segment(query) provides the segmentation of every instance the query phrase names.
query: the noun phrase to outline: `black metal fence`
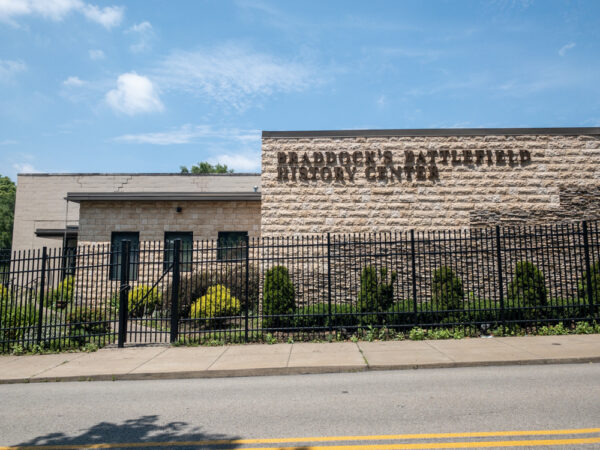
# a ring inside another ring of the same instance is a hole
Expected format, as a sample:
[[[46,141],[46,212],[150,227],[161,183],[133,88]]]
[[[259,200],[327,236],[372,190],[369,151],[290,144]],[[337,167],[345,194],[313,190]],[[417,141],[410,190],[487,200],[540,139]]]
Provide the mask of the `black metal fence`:
[[[482,333],[501,325],[535,326],[597,319],[600,305],[600,233],[597,221],[540,226],[481,229],[466,231],[397,232],[370,234],[324,235],[249,239],[236,245],[214,241],[196,241],[190,245],[143,242],[133,247],[127,240],[118,245],[79,246],[76,250],[44,249],[14,252],[0,261],[0,349],[6,351],[17,345],[25,347],[37,344],[53,347],[80,346],[91,342],[99,345],[211,340],[241,342],[263,339],[267,332],[275,338],[310,336],[339,332],[349,335],[367,327],[407,330],[413,327],[470,327]]]

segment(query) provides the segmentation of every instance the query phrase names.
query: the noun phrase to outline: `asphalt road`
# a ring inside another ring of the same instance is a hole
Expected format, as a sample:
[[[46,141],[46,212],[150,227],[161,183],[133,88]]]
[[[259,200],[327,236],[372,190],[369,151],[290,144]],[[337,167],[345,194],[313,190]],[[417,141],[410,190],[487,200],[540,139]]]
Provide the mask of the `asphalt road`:
[[[473,442],[476,449],[485,447],[482,442],[509,441],[527,449],[529,440],[549,440],[550,448],[600,448],[600,430],[572,431],[600,427],[600,364],[527,366],[447,369],[218,379],[61,383],[0,385],[0,445],[68,445],[72,448],[91,444],[172,442],[165,447],[197,448],[199,441],[220,439],[229,444],[218,448],[380,448],[435,448],[432,443]],[[523,436],[502,434],[467,436],[466,432],[488,432],[526,430]],[[286,440],[306,437],[337,437],[331,441]],[[551,434],[532,435],[531,430],[572,430]],[[573,439],[584,439],[587,445],[578,447]],[[380,435],[429,434],[425,436],[382,436]],[[430,435],[440,433],[460,433],[456,435]],[[346,436],[364,436],[341,440]]]

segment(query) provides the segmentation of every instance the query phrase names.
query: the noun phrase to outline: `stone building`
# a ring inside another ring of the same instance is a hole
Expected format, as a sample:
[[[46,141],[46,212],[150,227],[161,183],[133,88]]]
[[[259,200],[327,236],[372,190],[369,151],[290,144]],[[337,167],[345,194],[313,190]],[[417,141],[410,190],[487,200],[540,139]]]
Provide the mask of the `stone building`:
[[[209,175],[183,174],[20,174],[18,178],[13,239],[13,250],[27,250],[44,246],[55,247],[111,242],[124,237],[139,241],[161,241],[179,237],[185,240],[217,239],[232,235],[245,235],[256,237],[260,235],[260,176],[256,174],[231,174]]]
[[[530,224],[600,218],[600,128],[543,128],[536,129],[362,130],[290,132],[263,132],[262,165],[261,232],[266,235],[326,233],[354,233],[404,230],[463,229],[501,224],[525,223]]]
[[[144,241],[192,240],[309,234],[448,229],[467,229],[497,224],[561,222],[600,217],[600,128],[544,128],[540,129],[476,129],[374,130],[263,132],[261,174],[190,175],[186,174],[22,174],[18,175],[13,250],[110,242],[123,238]]]

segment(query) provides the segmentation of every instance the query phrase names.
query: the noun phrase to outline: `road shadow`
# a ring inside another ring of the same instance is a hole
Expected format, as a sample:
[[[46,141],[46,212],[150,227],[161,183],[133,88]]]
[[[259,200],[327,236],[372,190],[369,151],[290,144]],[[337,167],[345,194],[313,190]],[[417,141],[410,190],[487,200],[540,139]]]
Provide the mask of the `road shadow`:
[[[133,443],[137,444],[134,448],[145,448],[142,443],[164,443],[173,442],[173,447],[180,449],[234,449],[240,447],[235,441],[241,437],[207,433],[199,427],[195,427],[185,422],[172,422],[165,424],[159,424],[159,415],[148,415],[133,419],[127,420],[121,423],[101,422],[83,431],[77,435],[67,435],[63,433],[51,433],[36,437],[17,445],[17,447],[40,446],[70,446],[75,449],[79,444],[83,448],[90,446],[102,444],[109,444],[111,449],[120,448],[118,444]],[[169,444],[161,445],[154,444],[151,448],[170,448]]]

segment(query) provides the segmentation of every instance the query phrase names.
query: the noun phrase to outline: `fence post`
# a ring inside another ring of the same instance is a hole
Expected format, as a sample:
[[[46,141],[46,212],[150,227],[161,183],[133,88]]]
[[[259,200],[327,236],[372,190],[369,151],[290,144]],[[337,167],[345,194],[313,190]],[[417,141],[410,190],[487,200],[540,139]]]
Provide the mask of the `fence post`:
[[[500,317],[502,325],[505,326],[505,311],[504,298],[503,287],[502,264],[501,248],[500,231],[500,226],[496,225],[495,229],[496,243],[496,255],[498,275],[499,292],[500,308]]]
[[[586,277],[586,281],[588,297],[588,301],[590,310],[590,314],[593,320],[595,318],[594,309],[594,292],[592,292],[592,279],[591,270],[590,255],[589,246],[588,229],[588,225],[587,221],[582,221],[583,228],[584,248]]]
[[[40,285],[39,306],[38,316],[37,333],[37,344],[40,345],[41,344],[42,332],[43,314],[45,299],[46,270],[47,260],[47,247],[44,246],[42,250],[41,275]]]
[[[410,236],[411,234],[411,255],[412,277],[412,285],[413,303],[414,321],[414,325],[417,326],[419,325],[418,309],[417,298],[417,292],[416,269],[416,261],[415,240],[415,236],[414,229],[411,229]]]
[[[128,313],[129,276],[130,252],[130,240],[122,240],[120,248],[121,254],[120,282],[119,315],[118,347],[123,348],[126,340]]]
[[[329,332],[331,333],[333,328],[332,313],[331,285],[331,237],[329,231],[327,234],[327,258],[328,280],[328,312]]]
[[[170,343],[176,342],[178,338],[179,314],[179,296],[180,274],[180,267],[181,239],[175,239],[173,243],[173,263],[172,270],[173,274],[172,277],[171,308],[170,339]]]
[[[246,343],[248,342],[249,328],[249,301],[250,303],[249,294],[249,250],[250,252],[249,245],[249,236],[246,235],[245,238],[246,251],[245,270],[245,291],[246,295],[245,304],[245,312],[244,310],[245,318],[244,317],[245,325],[245,329],[244,327],[245,333],[244,338]]]

